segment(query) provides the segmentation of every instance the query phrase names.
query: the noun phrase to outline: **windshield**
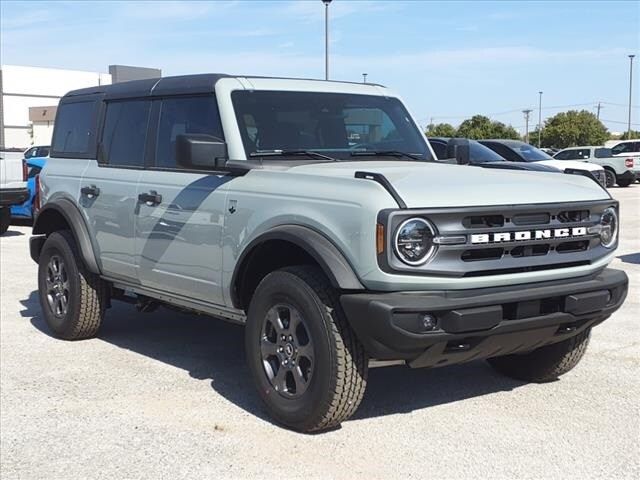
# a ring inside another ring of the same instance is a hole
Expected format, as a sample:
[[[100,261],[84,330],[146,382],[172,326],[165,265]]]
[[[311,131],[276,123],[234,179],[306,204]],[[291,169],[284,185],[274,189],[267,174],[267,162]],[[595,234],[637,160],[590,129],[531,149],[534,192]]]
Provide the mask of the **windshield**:
[[[247,158],[274,151],[308,151],[319,152],[337,159],[360,160],[372,160],[371,156],[353,157],[354,152],[401,152],[410,154],[417,159],[432,160],[425,140],[400,101],[394,98],[365,95],[307,92],[259,91],[234,91],[231,96]],[[402,156],[390,156],[389,159],[403,160]]]
[[[508,145],[523,157],[526,162],[533,162],[547,160],[553,160],[553,157],[552,157],[541,150],[531,145],[527,144],[523,142],[513,145]]]

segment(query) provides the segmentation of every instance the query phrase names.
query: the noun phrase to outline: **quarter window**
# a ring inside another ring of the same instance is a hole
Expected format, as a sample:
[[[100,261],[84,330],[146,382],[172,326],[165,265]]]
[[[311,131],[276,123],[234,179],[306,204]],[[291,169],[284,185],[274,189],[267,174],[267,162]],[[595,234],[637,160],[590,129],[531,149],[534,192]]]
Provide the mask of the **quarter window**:
[[[59,106],[56,118],[52,146],[53,151],[64,156],[85,156],[95,149],[95,130],[97,101],[81,101],[83,102],[63,103]]]
[[[611,149],[602,147],[604,148],[596,148],[594,152],[595,158],[607,158],[612,156],[612,154]]]
[[[149,118],[150,102],[143,100],[110,102],[107,106],[101,148],[101,161],[113,166],[134,167],[143,167],[148,120]]]
[[[176,139],[178,135],[191,134],[207,134],[223,140],[223,133],[215,96],[201,96],[199,97],[188,97],[166,98],[162,102],[156,149],[156,167],[167,168],[179,168],[176,158]]]

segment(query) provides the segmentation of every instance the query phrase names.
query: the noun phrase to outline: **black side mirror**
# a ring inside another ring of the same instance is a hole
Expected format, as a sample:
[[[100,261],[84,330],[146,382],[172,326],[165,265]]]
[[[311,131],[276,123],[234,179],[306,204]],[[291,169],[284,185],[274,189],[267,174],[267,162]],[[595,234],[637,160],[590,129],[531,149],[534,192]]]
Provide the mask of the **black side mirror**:
[[[205,134],[184,134],[176,136],[176,155],[177,163],[184,168],[203,169],[213,169],[224,166],[228,158],[226,142],[216,137]]]
[[[448,141],[447,146],[447,158],[455,158],[457,163],[463,165],[468,165],[470,162],[470,145],[468,139],[458,138],[453,138]]]

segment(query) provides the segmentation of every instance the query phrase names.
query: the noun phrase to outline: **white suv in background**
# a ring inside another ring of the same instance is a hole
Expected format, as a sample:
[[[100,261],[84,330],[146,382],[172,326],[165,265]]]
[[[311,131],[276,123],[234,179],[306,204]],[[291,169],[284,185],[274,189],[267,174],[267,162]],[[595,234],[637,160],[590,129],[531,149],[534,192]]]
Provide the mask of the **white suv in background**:
[[[613,186],[617,183],[619,187],[627,187],[636,180],[638,175],[640,166],[640,157],[632,157],[627,155],[615,156],[610,148],[599,146],[582,146],[568,148],[560,151],[554,155],[554,159],[565,161],[582,161],[595,164],[604,168],[606,177],[606,185],[608,188]]]

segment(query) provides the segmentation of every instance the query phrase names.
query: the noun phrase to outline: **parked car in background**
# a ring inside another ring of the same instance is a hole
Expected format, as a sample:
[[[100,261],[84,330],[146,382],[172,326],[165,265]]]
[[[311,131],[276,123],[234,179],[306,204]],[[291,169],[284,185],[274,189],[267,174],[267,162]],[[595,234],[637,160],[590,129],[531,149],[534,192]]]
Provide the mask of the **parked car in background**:
[[[14,205],[11,208],[11,216],[14,217],[30,219],[34,218],[37,211],[38,204],[37,197],[39,190],[39,175],[47,160],[47,157],[33,157],[26,160],[27,172],[27,187],[29,192],[29,196],[23,203]]]
[[[606,179],[604,170],[602,167],[584,162],[555,160],[555,159],[539,149],[531,145],[521,141],[504,139],[489,139],[478,141],[488,147],[509,161],[516,162],[533,162],[561,169],[566,173],[591,175],[594,178],[602,185],[606,186]]]
[[[487,168],[492,168],[516,170],[524,170],[562,173],[560,169],[534,163],[521,163],[509,162],[492,150],[475,140],[470,140],[454,138],[438,137],[430,137],[428,140],[438,160],[442,161],[449,160],[455,160],[455,151],[456,143],[460,141],[468,141],[469,149],[469,165]]]
[[[640,173],[640,157],[624,156],[614,156],[611,148],[596,146],[582,146],[580,147],[573,147],[562,150],[554,156],[555,159],[565,161],[581,161],[596,164],[603,167],[605,171],[606,181],[606,185],[608,188],[613,186],[617,183],[619,187],[627,187],[636,180],[638,171]]]
[[[48,157],[50,150],[50,146],[33,146],[24,151],[24,158],[27,159],[37,157]]]
[[[28,198],[29,194],[26,185],[27,169],[21,154],[17,154],[12,152],[0,152],[0,235],[6,232],[10,224],[11,215],[10,208],[13,205],[22,203]]]
[[[640,156],[640,139],[630,140],[622,141],[611,147],[612,154],[615,156],[623,156],[625,155]]]

